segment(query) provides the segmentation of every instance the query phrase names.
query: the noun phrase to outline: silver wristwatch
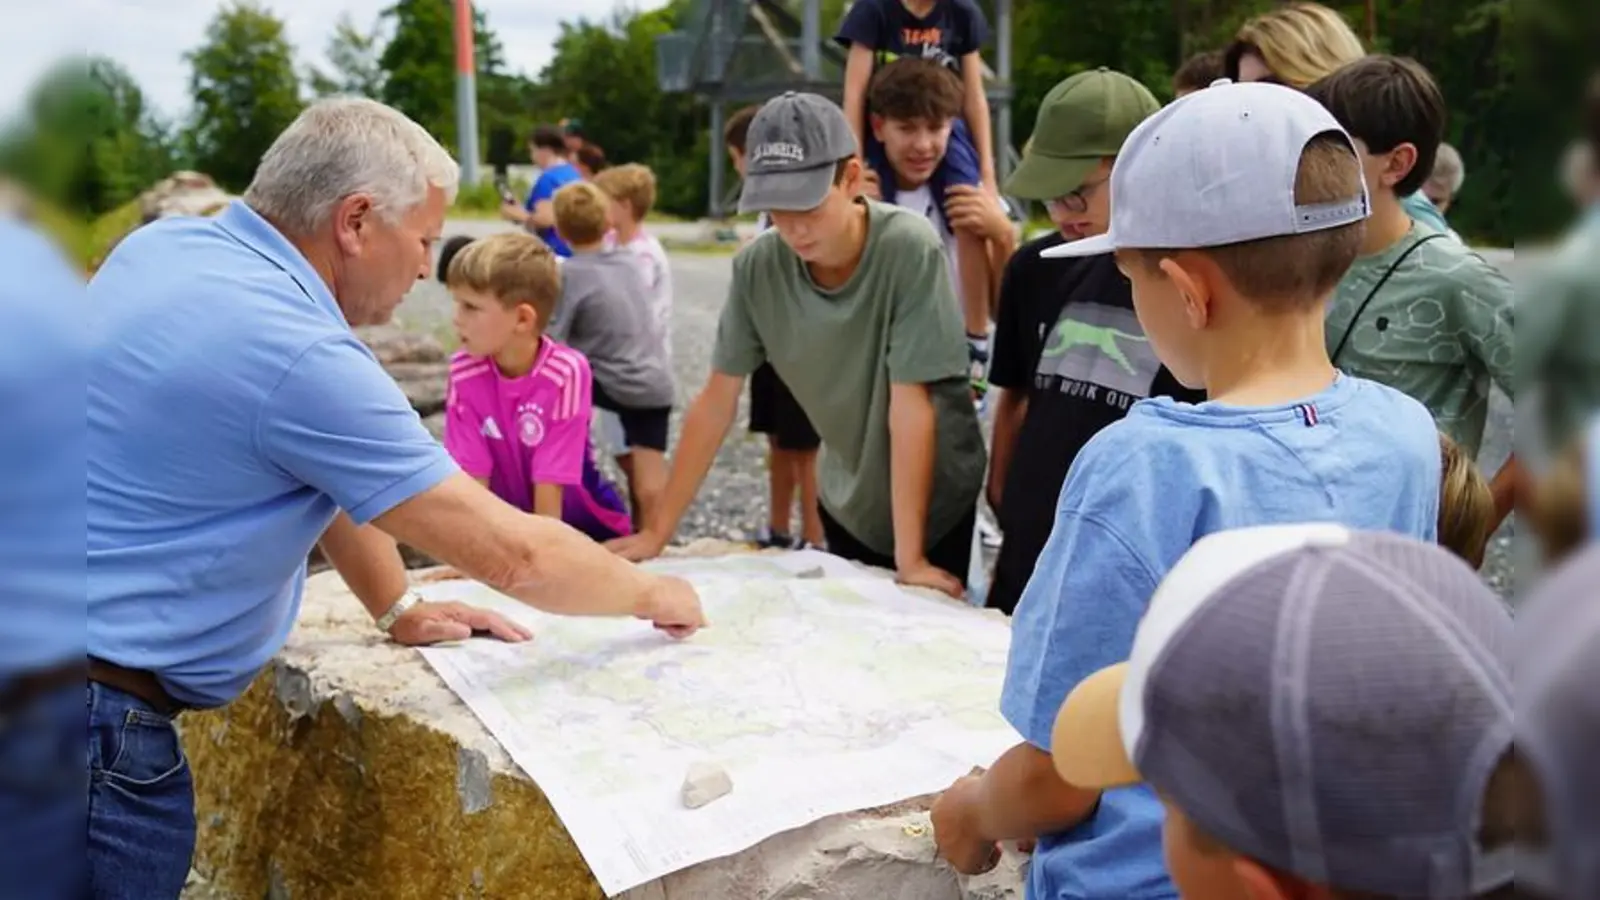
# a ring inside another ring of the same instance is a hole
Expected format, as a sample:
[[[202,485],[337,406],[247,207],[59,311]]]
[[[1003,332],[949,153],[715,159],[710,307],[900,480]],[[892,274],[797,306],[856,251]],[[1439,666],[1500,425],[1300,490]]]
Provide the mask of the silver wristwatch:
[[[384,614],[376,619],[376,624],[379,629],[386,633],[390,631],[396,621],[405,613],[425,600],[413,590],[408,589],[400,597]]]

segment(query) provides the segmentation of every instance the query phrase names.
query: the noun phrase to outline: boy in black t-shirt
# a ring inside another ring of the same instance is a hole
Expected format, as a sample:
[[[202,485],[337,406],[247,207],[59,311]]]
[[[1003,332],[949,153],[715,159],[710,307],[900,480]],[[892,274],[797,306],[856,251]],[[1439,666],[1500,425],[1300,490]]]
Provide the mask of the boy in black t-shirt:
[[[948,186],[980,184],[998,196],[998,186],[989,106],[984,87],[981,48],[988,36],[988,22],[974,0],[855,0],[834,39],[848,50],[842,106],[869,167],[876,177],[879,199],[894,204],[897,187],[892,167],[868,124],[867,93],[876,68],[896,58],[913,57],[939,62],[960,77],[963,87],[963,117],[954,120],[945,156],[929,183],[934,200],[943,210]],[[992,269],[985,242],[975,234],[957,234],[958,286],[972,367],[973,388],[980,398],[987,387],[988,342]]]
[[[1200,403],[1204,393],[1184,389],[1157,359],[1133,311],[1131,288],[1110,254],[1069,260],[1040,259],[1041,250],[1108,231],[1110,216],[1109,178],[1112,162],[1129,132],[1160,108],[1157,100],[1137,80],[1101,68],[1067,78],[1048,93],[1039,110],[1029,152],[1006,186],[1008,195],[1045,202],[1058,232],[1025,244],[1009,261],[1001,289],[991,382],[998,390],[987,496],[1004,536],[986,605],[1012,613],[1051,531],[1058,497],[1068,470],[1082,448],[1102,429],[1123,418],[1135,401],[1158,395]]]

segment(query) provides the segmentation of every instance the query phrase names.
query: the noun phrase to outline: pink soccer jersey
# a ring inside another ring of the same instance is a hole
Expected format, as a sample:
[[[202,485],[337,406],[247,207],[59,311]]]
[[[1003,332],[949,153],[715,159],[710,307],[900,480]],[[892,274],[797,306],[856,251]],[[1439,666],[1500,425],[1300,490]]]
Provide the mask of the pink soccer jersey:
[[[463,470],[473,478],[488,478],[491,490],[503,499],[527,511],[533,510],[533,489],[537,483],[579,488],[582,484],[590,427],[592,382],[589,362],[580,352],[545,337],[531,372],[513,380],[503,376],[492,360],[457,352],[451,363],[444,445]]]

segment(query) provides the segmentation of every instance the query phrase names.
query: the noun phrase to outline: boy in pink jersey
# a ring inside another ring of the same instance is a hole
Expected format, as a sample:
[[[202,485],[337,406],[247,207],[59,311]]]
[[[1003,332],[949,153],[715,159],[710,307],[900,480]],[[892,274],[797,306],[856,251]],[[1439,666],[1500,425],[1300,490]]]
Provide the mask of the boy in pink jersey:
[[[445,280],[456,300],[455,324],[462,346],[451,362],[444,444],[462,469],[509,503],[530,512],[558,518],[601,541],[631,533],[629,514],[618,492],[597,472],[589,443],[592,379],[589,362],[581,353],[546,336],[544,331],[561,293],[561,279],[553,251],[532,235],[512,232],[477,240],[459,248],[447,265]]]

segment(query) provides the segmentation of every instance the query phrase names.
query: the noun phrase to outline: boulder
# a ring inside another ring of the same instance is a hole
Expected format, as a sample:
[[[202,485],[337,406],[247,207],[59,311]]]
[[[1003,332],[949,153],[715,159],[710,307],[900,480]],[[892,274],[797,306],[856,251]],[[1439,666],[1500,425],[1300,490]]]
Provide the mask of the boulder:
[[[390,375],[394,378],[419,416],[426,418],[444,412],[449,376],[449,362],[396,362],[385,366]]]
[[[437,338],[431,335],[409,333],[394,325],[384,325],[357,329],[357,334],[385,367],[400,363],[442,363],[448,361],[449,355]]]
[[[193,171],[179,171],[162,180],[140,195],[139,202],[142,224],[164,218],[178,216],[209,216],[221,211],[234,198],[219,187],[209,176]]]
[[[544,795],[416,651],[388,642],[334,572],[309,578],[299,620],[284,649],[244,696],[225,709],[186,714],[179,723],[194,769],[199,827],[195,877],[218,897],[315,897],[321,900],[427,900],[492,897],[501,900],[599,900],[604,896]],[[623,894],[629,900],[1021,900],[1023,857],[1009,852],[999,868],[981,878],[963,879],[936,859],[925,797],[890,807],[831,817],[773,837],[743,852],[687,868]],[[706,543],[700,553],[728,553],[729,545]]]

